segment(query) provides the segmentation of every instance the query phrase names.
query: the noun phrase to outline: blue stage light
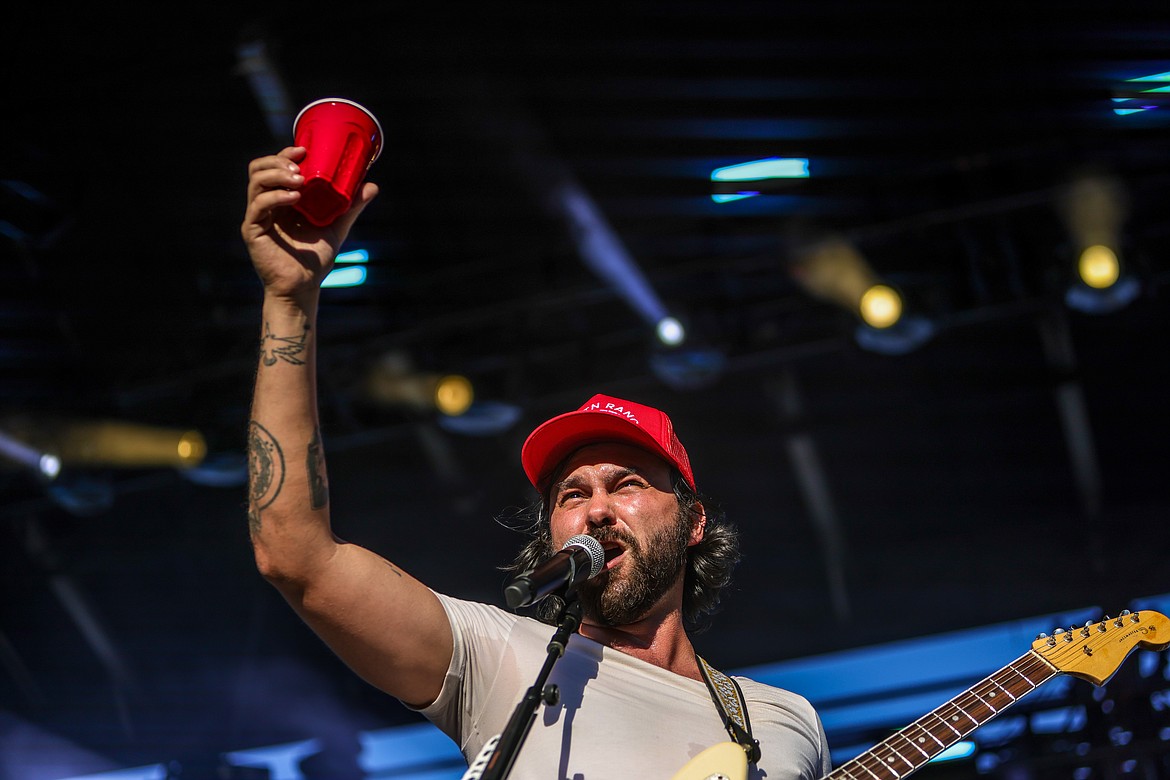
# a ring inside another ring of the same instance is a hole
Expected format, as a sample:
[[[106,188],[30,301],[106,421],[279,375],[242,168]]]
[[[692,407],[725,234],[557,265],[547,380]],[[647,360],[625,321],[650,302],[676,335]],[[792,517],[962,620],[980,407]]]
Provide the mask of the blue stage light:
[[[721,182],[734,181],[755,181],[780,178],[807,178],[809,174],[809,161],[805,158],[784,158],[772,157],[716,168],[710,175],[711,181]],[[760,192],[744,190],[737,193],[716,193],[711,196],[714,202],[723,203],[758,196]]]
[[[758,191],[744,191],[737,193],[713,194],[711,199],[717,203],[722,203],[754,197],[760,194]]]
[[[335,259],[335,263],[339,264],[366,263],[369,259],[369,252],[364,249],[358,249],[339,253]]]
[[[1146,93],[1159,93],[1170,92],[1170,71],[1156,74],[1128,79],[1126,83],[1161,83],[1165,85],[1142,91]],[[1157,107],[1156,105],[1143,105],[1139,104],[1132,107],[1120,108],[1114,108],[1114,113],[1118,115],[1127,115],[1151,110]],[[1113,102],[1118,103],[1130,102],[1136,98],[1113,98]]]
[[[750,181],[777,178],[809,178],[809,161],[805,158],[766,158],[717,168],[711,174],[711,181]]]
[[[348,266],[341,268],[335,268],[330,272],[322,283],[322,288],[351,287],[361,285],[366,281],[367,275],[366,268],[359,266]]]

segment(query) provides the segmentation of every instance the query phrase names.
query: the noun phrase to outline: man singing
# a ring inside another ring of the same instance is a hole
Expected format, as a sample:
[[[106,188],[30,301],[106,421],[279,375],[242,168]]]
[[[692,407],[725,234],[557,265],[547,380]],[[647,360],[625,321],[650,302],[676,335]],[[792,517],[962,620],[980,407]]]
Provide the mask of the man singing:
[[[580,627],[549,679],[559,687],[559,701],[542,707],[515,762],[511,777],[583,780],[617,777],[670,778],[706,748],[731,741],[742,744],[752,778],[817,778],[829,770],[828,750],[818,717],[802,697],[743,678],[726,678],[696,655],[686,627],[714,607],[738,556],[734,530],[703,505],[687,455],[666,414],[641,404],[601,395],[537,428],[522,447],[521,465],[542,499],[533,539],[514,564],[517,573],[533,567],[579,534],[594,537],[605,551],[604,571],[575,588],[582,612]],[[315,355],[319,287],[353,222],[378,192],[374,183],[364,183],[351,210],[326,229],[312,226],[291,207],[300,198],[302,148],[292,147],[251,162],[243,237],[264,289],[260,349],[249,432],[250,477],[249,521],[257,565],[311,628],[361,677],[422,713],[457,742],[470,762],[500,733],[546,658],[552,628],[538,620],[436,593],[381,556],[336,538],[331,532],[324,450],[317,417]]]

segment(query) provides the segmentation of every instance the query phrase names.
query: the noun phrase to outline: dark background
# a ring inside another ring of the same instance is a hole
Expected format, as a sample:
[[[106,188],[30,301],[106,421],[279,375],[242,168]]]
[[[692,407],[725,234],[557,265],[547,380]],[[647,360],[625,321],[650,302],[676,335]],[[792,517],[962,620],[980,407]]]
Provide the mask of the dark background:
[[[269,118],[241,63],[239,45],[260,42],[292,110],[325,95],[357,99],[380,116],[387,146],[370,174],[383,190],[352,233],[351,246],[370,250],[367,284],[325,292],[321,316],[321,407],[337,533],[374,548],[439,590],[500,604],[503,564],[521,539],[492,519],[533,499],[519,465],[519,445],[531,427],[601,391],[668,409],[691,455],[698,482],[742,528],[746,554],[733,595],[698,649],[721,667],[738,668],[1084,607],[1116,612],[1136,598],[1169,592],[1166,379],[1170,106],[1156,93],[1138,102],[1158,108],[1122,117],[1113,110],[1131,78],[1170,71],[1169,9],[1158,3],[699,2],[281,5],[277,8],[20,10],[6,35],[0,309],[0,431],[35,430],[55,419],[112,419],[202,431],[215,474],[160,468],[69,468],[52,484],[11,460],[0,460],[0,701],[8,733],[38,728],[125,766],[301,738],[330,722],[338,734],[415,719],[343,670],[254,571],[247,542],[241,457],[259,327],[260,290],[239,240],[247,162],[289,143],[291,116]],[[933,339],[904,355],[876,354],[858,345],[856,315],[802,287],[792,269],[812,240],[842,236],[935,327]],[[673,383],[653,366],[681,353],[664,349],[608,276],[590,271],[552,195],[564,180],[580,186],[666,305],[716,367]],[[1090,315],[1065,304],[1078,248],[1059,207],[1070,183],[1091,172],[1125,193],[1118,251],[1140,290],[1127,307]],[[453,433],[433,413],[374,404],[360,394],[362,376],[385,354],[404,356],[418,372],[460,372],[474,381],[478,400],[510,404],[518,421],[491,436]],[[714,167],[770,156],[809,158],[809,180],[763,183],[760,197],[715,204]]]

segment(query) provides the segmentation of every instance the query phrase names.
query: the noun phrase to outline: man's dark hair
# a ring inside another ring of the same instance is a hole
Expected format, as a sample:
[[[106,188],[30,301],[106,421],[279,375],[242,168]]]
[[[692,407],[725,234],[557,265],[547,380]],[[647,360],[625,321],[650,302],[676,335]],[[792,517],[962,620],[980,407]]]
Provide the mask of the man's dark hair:
[[[682,609],[684,621],[688,629],[699,632],[708,627],[705,617],[715,613],[719,607],[721,593],[731,582],[733,570],[740,560],[739,530],[727,521],[724,513],[714,500],[693,490],[679,472],[672,469],[673,490],[683,517],[694,518],[700,502],[706,513],[706,523],[703,540],[688,549]],[[550,526],[551,509],[549,500],[546,496],[501,523],[508,527],[527,533],[531,538],[521,549],[513,562],[501,568],[513,576],[530,570],[553,554]],[[554,622],[562,606],[560,599],[554,596],[543,600],[536,606],[535,615],[546,622]]]

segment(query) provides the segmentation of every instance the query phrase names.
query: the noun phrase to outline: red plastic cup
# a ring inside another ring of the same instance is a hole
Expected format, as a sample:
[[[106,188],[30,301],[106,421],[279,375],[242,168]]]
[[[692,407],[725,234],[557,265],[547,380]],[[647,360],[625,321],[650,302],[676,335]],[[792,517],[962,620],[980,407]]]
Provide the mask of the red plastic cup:
[[[305,181],[300,190],[301,197],[294,206],[311,222],[318,227],[327,226],[350,208],[354,197],[369,168],[380,154],[382,146],[382,129],[376,117],[364,107],[350,100],[334,97],[317,100],[305,106],[296,117],[293,127],[294,145],[306,147],[307,154],[299,166]]]

